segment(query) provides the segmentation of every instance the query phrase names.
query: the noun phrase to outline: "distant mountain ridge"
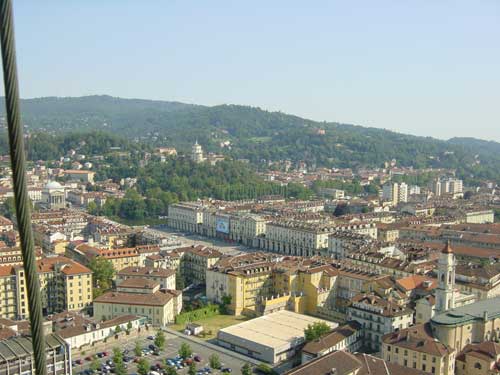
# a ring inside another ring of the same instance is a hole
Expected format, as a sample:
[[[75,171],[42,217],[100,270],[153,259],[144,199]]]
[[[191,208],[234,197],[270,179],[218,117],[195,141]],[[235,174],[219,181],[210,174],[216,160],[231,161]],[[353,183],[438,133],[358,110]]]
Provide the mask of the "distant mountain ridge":
[[[454,168],[463,176],[497,179],[500,175],[500,143],[472,138],[452,138],[447,141],[426,137],[407,135],[386,130],[332,122],[318,122],[279,112],[271,112],[248,106],[232,105],[206,106],[163,101],[118,98],[105,95],[79,97],[23,99],[21,103],[23,121],[31,131],[42,130],[46,132],[104,130],[153,144],[174,146],[186,152],[194,141],[198,140],[206,150],[224,153],[236,158],[244,158],[256,163],[271,160],[290,159],[294,161],[301,160],[320,166],[341,167],[380,166],[383,162],[394,158],[402,165],[420,167],[426,166]],[[230,147],[220,147],[223,142],[229,142]],[[4,114],[4,106],[0,106],[0,114]]]

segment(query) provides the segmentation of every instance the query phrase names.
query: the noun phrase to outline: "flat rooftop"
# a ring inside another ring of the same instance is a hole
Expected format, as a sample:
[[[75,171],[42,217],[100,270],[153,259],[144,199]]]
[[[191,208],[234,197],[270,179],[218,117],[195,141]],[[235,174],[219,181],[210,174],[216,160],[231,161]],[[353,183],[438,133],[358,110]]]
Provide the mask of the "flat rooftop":
[[[332,329],[336,328],[339,324],[321,319],[288,311],[283,310],[256,318],[239,324],[222,329],[218,332],[220,336],[226,334],[238,337],[243,340],[247,341],[249,344],[254,343],[273,348],[279,348],[292,345],[293,347],[303,341],[304,337],[304,330],[310,324],[317,322],[326,322]]]

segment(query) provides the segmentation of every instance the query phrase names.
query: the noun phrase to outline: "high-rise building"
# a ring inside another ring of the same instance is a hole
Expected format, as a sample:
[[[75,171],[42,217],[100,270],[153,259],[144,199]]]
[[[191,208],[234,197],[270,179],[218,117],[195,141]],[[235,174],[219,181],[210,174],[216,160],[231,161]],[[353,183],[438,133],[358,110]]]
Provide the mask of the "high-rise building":
[[[399,199],[399,187],[398,183],[388,183],[383,186],[382,193],[382,199],[385,201],[389,201],[393,203],[395,205],[398,203]]]
[[[408,201],[408,193],[409,189],[407,184],[403,182],[399,184],[397,183],[388,183],[383,186],[382,193],[382,200],[392,202],[393,205],[397,205],[399,203]]]
[[[433,193],[437,196],[444,194],[452,194],[454,195],[463,193],[463,180],[455,178],[439,179],[439,178],[432,183],[432,189]]]
[[[398,198],[398,202],[407,202],[408,200],[408,186],[407,184],[403,182],[404,183],[399,184]]]

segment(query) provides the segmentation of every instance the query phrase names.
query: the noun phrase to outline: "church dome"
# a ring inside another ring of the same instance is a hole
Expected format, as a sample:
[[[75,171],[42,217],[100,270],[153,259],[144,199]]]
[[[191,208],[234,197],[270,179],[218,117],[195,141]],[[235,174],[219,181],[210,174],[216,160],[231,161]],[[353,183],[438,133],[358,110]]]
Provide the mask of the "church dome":
[[[56,181],[50,181],[46,184],[45,189],[48,190],[62,189],[64,187],[61,184]]]

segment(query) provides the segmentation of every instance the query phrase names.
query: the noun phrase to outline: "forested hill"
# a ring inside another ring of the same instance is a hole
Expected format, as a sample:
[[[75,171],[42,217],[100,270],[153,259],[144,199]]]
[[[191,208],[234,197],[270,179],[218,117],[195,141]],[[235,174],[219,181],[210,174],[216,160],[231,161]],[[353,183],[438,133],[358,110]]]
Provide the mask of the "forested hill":
[[[429,166],[457,168],[460,175],[500,180],[500,144],[468,138],[453,138],[448,141],[402,134],[381,129],[335,123],[317,122],[278,112],[270,112],[246,106],[224,105],[211,107],[171,102],[116,98],[108,96],[89,96],[76,98],[43,98],[22,100],[23,120],[30,131],[42,130],[46,133],[68,131],[104,130],[144,141],[151,145],[173,146],[186,152],[196,139],[209,151],[227,154],[235,158],[244,158],[258,164],[263,161],[280,159],[305,160],[320,166],[350,167],[365,166],[379,166],[385,161],[395,158],[402,165],[420,167]],[[229,141],[231,146],[221,148],[221,142]],[[0,106],[1,114],[5,106]]]

